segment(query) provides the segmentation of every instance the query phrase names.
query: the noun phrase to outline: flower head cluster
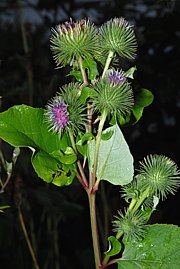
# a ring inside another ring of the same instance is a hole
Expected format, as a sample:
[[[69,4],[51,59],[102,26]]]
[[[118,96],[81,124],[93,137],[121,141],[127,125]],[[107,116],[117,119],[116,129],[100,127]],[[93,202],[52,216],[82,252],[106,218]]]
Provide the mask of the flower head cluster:
[[[75,22],[70,19],[70,21],[59,25],[52,29],[51,46],[55,61],[57,65],[64,65],[68,64],[72,65],[72,63],[80,58],[80,57],[85,58],[93,58],[94,51],[98,49],[98,45],[97,40],[98,40],[96,28],[87,20],[83,19]]]
[[[145,189],[149,187],[150,187],[150,194],[153,195],[157,196],[162,199],[166,198],[167,194],[169,193],[174,194],[177,189],[180,185],[180,172],[178,169],[177,165],[172,160],[165,156],[161,155],[151,155],[144,158],[144,159],[140,164],[139,174],[140,176],[141,186]]]
[[[45,116],[46,122],[47,122],[49,126],[49,130],[59,134],[65,129],[69,129],[69,128],[75,131],[82,128],[84,126],[85,122],[85,114],[83,114],[85,108],[84,107],[81,103],[79,99],[79,94],[78,94],[80,86],[80,84],[78,83],[71,83],[63,86],[60,93],[58,93],[55,97],[50,100],[46,107]]]
[[[100,27],[100,40],[101,46],[103,50],[115,52],[120,56],[123,57],[130,59],[134,59],[136,55],[137,45],[137,44],[134,32],[132,28],[129,24],[124,18],[120,17],[121,18],[115,18],[110,20]]]
[[[134,240],[138,240],[142,238],[144,236],[145,230],[146,219],[145,218],[142,214],[141,212],[131,213],[133,212],[125,212],[124,214],[120,211],[118,211],[118,216],[115,216],[116,220],[113,221],[114,231],[115,232],[121,234],[122,232],[124,236],[124,240],[129,242]]]
[[[97,94],[94,98],[94,104],[95,110],[99,111],[101,114],[104,110],[108,114],[119,114],[123,115],[130,111],[134,103],[132,89],[130,85],[127,81],[125,76],[122,71],[109,70],[107,73],[106,77],[102,80],[97,81],[96,85],[95,86],[97,93]]]

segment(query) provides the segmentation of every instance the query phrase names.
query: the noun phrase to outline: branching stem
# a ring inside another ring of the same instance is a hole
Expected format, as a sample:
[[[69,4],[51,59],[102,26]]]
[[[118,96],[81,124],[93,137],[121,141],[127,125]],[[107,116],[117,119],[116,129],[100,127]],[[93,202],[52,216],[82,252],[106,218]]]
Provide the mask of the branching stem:
[[[99,152],[100,145],[102,132],[104,125],[107,115],[106,111],[104,110],[101,116],[101,119],[99,123],[98,132],[96,137],[95,146],[94,164],[93,168],[92,181],[92,186],[94,186],[96,179],[96,174],[98,162]]]
[[[80,160],[77,160],[77,164],[80,174],[82,178],[82,180],[84,184],[82,184],[84,188],[85,185],[87,189],[88,185],[88,182],[86,176],[84,172],[84,170],[81,164]],[[72,146],[75,153],[78,154],[78,153],[75,142],[73,134],[71,130],[69,130],[69,134]],[[79,176],[78,179],[80,179]]]

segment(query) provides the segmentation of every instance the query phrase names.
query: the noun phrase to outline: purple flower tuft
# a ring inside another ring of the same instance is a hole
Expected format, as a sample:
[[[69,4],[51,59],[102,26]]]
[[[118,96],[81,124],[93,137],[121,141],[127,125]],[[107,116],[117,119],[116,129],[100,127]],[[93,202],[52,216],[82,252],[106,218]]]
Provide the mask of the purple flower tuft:
[[[47,120],[50,126],[50,130],[52,130],[55,132],[56,132],[60,133],[62,129],[64,129],[70,122],[69,117],[69,113],[67,110],[67,106],[64,102],[60,97],[56,97],[52,102],[47,105],[47,111],[45,114],[47,118]]]
[[[110,84],[121,85],[124,81],[125,83],[126,78],[122,71],[118,72],[120,71],[116,71],[112,69],[110,70],[109,71],[107,75],[107,79]]]

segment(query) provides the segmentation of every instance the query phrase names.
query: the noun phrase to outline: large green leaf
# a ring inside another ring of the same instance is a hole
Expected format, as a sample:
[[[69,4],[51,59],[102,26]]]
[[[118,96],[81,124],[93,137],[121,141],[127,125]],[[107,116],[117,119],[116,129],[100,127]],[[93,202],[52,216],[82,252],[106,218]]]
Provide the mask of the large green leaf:
[[[118,262],[118,269],[180,269],[180,228],[174,225],[160,224],[156,224],[147,226],[147,233],[144,239],[138,242],[132,242],[126,243],[124,251],[122,257]]]
[[[61,169],[62,171],[61,163],[67,164],[71,164],[76,161],[76,157],[73,151],[68,145],[68,137],[65,135],[61,137],[58,135],[48,131],[48,127],[44,120],[43,113],[44,115],[44,109],[38,108],[33,108],[24,104],[19,106],[15,106],[11,108],[4,112],[0,113],[0,138],[7,142],[13,146],[18,147],[29,147],[33,148],[35,152],[32,157],[32,163],[36,172],[37,172],[38,176],[45,180],[47,182],[52,182],[54,179],[54,175],[59,174]]]
[[[103,134],[114,132],[113,133],[108,140],[101,140],[100,145],[98,162],[97,173],[97,178],[105,180],[115,185],[124,185],[129,183],[132,181],[133,177],[134,170],[133,165],[133,158],[131,154],[128,146],[120,129],[117,124],[111,127],[110,127],[103,131]],[[91,140],[88,145],[89,153],[89,165],[91,172],[93,168],[94,159],[95,145],[95,141]]]

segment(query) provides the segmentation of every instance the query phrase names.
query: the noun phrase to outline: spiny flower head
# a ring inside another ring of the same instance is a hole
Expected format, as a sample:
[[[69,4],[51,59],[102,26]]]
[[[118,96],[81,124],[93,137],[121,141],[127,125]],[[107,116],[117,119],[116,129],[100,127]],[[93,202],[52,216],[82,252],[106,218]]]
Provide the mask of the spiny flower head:
[[[145,230],[146,219],[145,218],[141,212],[134,212],[136,213],[128,212],[123,213],[120,211],[118,211],[118,215],[114,217],[117,219],[113,221],[113,227],[114,227],[113,231],[120,234],[123,233],[124,237],[124,240],[129,242],[134,240],[138,240],[142,238],[144,236]]]
[[[96,110],[101,113],[105,110],[107,115],[112,114],[117,115],[115,114],[119,114],[123,115],[130,111],[134,103],[132,89],[130,85],[127,81],[125,76],[122,71],[109,70],[107,73],[106,77],[102,80],[97,81],[95,88],[97,92],[97,94],[94,98],[93,104],[94,104],[95,111]]]
[[[167,157],[162,155],[158,155],[154,154],[156,155],[150,155],[145,158],[141,163],[140,161],[140,167],[139,172],[141,180],[141,184],[143,184],[144,189],[150,187],[150,194],[158,197],[163,199],[166,198],[167,194],[169,193],[174,194],[177,189],[180,185],[180,171],[174,161],[173,161]]]
[[[94,50],[98,50],[98,38],[96,29],[93,24],[91,24],[89,20],[83,19],[74,22],[71,18],[70,21],[59,25],[52,29],[53,34],[50,40],[52,44],[51,47],[54,57],[55,61],[58,66],[61,65],[66,66],[64,65],[68,64],[72,65],[73,61],[77,61],[81,56],[83,59],[88,58],[93,58]]]
[[[77,131],[79,129],[83,128],[83,127],[85,123],[85,114],[83,114],[83,113],[85,109],[83,105],[81,103],[79,99],[79,94],[80,86],[82,86],[78,83],[69,83],[71,84],[64,85],[60,91],[60,92],[56,94],[56,96],[49,101],[46,107],[45,115],[45,119],[49,126],[49,130],[59,134],[64,130],[69,128],[73,130],[73,131]]]
[[[124,57],[130,59],[134,59],[136,55],[137,45],[137,44],[134,32],[132,28],[129,24],[124,18],[120,17],[121,18],[115,18],[110,20],[100,27],[100,41],[101,47],[105,50],[109,52],[110,51],[117,53],[119,56]]]
[[[48,118],[48,121],[50,126],[50,130],[54,131],[55,132],[61,132],[61,130],[68,126],[68,125],[70,122],[69,117],[69,113],[67,109],[67,106],[61,96],[56,96],[58,97],[53,98],[51,102],[50,101],[46,107],[47,110],[45,114]]]

